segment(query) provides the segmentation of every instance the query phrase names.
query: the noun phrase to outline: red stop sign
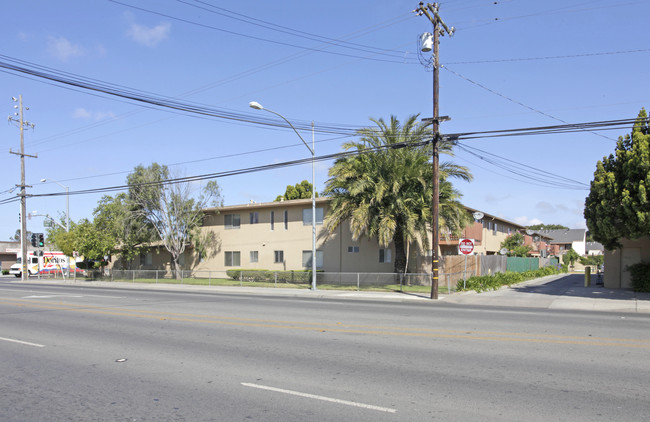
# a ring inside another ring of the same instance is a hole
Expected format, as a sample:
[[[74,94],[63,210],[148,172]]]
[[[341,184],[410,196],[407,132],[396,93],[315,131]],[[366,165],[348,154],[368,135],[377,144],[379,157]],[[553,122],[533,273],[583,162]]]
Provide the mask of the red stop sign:
[[[466,255],[470,254],[473,252],[474,248],[474,244],[473,240],[469,239],[461,239],[459,242],[459,248],[460,252]]]

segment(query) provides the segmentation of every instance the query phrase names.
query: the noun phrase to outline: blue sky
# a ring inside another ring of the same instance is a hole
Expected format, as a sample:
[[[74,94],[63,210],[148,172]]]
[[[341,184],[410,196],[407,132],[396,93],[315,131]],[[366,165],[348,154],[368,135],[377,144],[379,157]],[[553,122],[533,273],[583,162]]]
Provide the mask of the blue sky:
[[[273,119],[273,115],[247,107],[255,100],[301,126],[356,128],[371,125],[369,118],[432,116],[432,73],[419,62],[417,36],[432,29],[428,20],[413,13],[418,1],[385,0],[344,2],[265,1],[69,0],[62,2],[26,0],[12,3],[0,30],[3,41],[0,61],[15,60],[163,97],[246,115],[250,120]],[[650,1],[607,0],[517,1],[452,0],[440,2],[440,15],[448,25],[457,27],[454,36],[441,38],[440,113],[453,119],[441,125],[445,134],[631,118],[648,105],[650,52],[646,28]],[[197,116],[139,104],[3,70],[0,74],[0,104],[8,117],[15,111],[11,97],[23,96],[26,117],[36,128],[25,132],[25,152],[39,158],[26,158],[26,179],[31,195],[64,191],[57,183],[40,183],[41,178],[55,180],[73,191],[124,184],[127,174],[138,164],[165,163],[177,174],[192,176],[307,158],[311,155],[294,132],[251,123]],[[615,139],[630,129],[610,131],[466,140],[461,145],[497,155],[505,160],[576,181],[583,189],[559,189],[546,183],[523,179],[460,149],[453,160],[472,169],[473,183],[456,182],[466,205],[523,224],[543,222],[583,228],[582,208],[597,160],[614,151]],[[311,177],[310,164],[218,179],[226,205],[271,201],[289,185]],[[15,196],[20,179],[20,158],[7,152],[21,148],[18,126],[10,123],[0,126],[1,201]],[[65,196],[28,198],[27,210],[58,217],[66,208]],[[0,239],[8,240],[18,228],[19,202],[0,205]],[[90,218],[101,195],[70,195],[70,219]],[[316,132],[316,156],[341,152],[341,143],[355,138]],[[331,162],[318,162],[316,188],[322,191]],[[29,231],[43,231],[42,216],[28,220]],[[301,135],[311,143],[311,132],[302,130]]]

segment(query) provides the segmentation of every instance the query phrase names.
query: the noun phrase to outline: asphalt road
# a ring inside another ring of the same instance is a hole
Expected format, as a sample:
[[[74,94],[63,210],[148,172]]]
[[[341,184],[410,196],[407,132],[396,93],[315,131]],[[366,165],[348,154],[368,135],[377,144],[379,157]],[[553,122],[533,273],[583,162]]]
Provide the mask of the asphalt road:
[[[646,420],[650,418],[650,364],[650,315],[472,306],[426,301],[399,302],[194,292],[156,291],[0,283],[0,421],[232,421],[243,420],[276,421],[398,421],[434,420],[453,421],[581,421]]]

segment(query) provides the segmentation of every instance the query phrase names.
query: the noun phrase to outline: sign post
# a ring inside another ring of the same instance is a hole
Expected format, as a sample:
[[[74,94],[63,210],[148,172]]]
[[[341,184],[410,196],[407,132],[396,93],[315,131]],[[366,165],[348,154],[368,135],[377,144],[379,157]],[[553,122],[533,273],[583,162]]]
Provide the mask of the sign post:
[[[467,259],[467,255],[471,254],[474,250],[474,239],[460,239],[458,248],[461,253],[465,255],[465,266],[463,278],[463,283],[464,289],[466,286],[466,281]]]

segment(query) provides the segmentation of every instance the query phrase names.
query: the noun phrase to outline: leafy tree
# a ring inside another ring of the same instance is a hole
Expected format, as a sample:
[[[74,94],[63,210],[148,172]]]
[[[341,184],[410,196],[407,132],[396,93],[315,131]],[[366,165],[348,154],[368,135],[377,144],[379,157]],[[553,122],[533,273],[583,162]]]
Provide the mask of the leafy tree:
[[[606,249],[611,250],[621,246],[620,239],[636,239],[650,234],[650,203],[648,198],[650,187],[650,133],[649,120],[646,111],[642,108],[632,129],[632,133],[618,139],[615,153],[598,161],[589,195],[586,199],[584,214],[589,230],[595,240],[603,244]]]
[[[115,238],[108,232],[97,229],[94,223],[86,219],[82,219],[74,228],[70,233],[74,238],[74,250],[78,251],[83,256],[86,261],[101,261],[105,256],[110,255],[115,248]],[[67,254],[73,254],[68,250],[63,251]],[[55,239],[59,239],[55,234]]]
[[[562,262],[569,265],[573,266],[576,261],[580,258],[580,256],[573,248],[569,249],[566,253],[562,255]]]
[[[537,225],[532,225],[525,227],[528,229],[537,231],[538,230],[559,230],[564,229],[568,230],[569,228],[565,226],[558,224],[535,224]]]
[[[418,242],[424,251],[429,248],[429,231],[431,220],[432,177],[431,146],[421,144],[432,137],[431,129],[417,122],[418,115],[413,115],[403,125],[393,116],[388,124],[382,119],[370,119],[378,126],[359,130],[360,141],[343,144],[344,150],[356,150],[357,154],[338,159],[330,169],[325,194],[332,197],[331,208],[325,226],[331,234],[342,223],[348,221],[355,240],[363,236],[377,238],[381,247],[386,247],[392,242],[395,249],[395,272],[405,272],[407,265],[406,250],[412,242]],[[440,163],[440,203],[439,220],[441,229],[451,234],[458,234],[473,218],[459,202],[460,194],[447,179],[453,176],[468,181],[473,177],[466,168],[449,163]],[[443,141],[439,144],[440,152],[451,155],[452,142]],[[404,146],[412,142],[415,146]]]
[[[10,241],[16,242],[20,242],[20,237],[21,229],[17,229],[13,237],[10,237]],[[25,242],[29,244],[30,240],[31,242],[31,237],[32,233],[31,231],[27,230],[24,237]]]
[[[284,195],[278,195],[275,200],[276,201],[286,200],[303,199],[311,199],[312,195],[312,191],[313,187],[311,183],[304,179],[303,181],[293,186],[291,185],[287,185]],[[315,197],[318,197],[318,192],[315,192]]]
[[[171,256],[172,266],[177,278],[181,277],[179,262],[180,257],[184,252],[188,243],[206,241],[210,238],[196,236],[197,230],[201,225],[204,215],[202,210],[209,204],[219,204],[221,199],[219,187],[215,181],[211,181],[202,189],[202,193],[196,196],[190,183],[172,181],[167,167],[154,163],[150,167],[137,166],[127,178],[129,189],[129,200],[133,207],[131,212],[134,216],[150,223],[162,244]]]
[[[152,225],[143,217],[135,212],[136,208],[126,193],[119,193],[114,197],[106,195],[101,199],[93,212],[94,218],[93,223],[96,230],[104,233],[112,239],[113,247],[109,254],[114,254],[119,251],[120,256],[131,266],[135,257],[149,249],[149,244],[156,240],[156,233]]]
[[[589,265],[598,266],[603,264],[604,262],[604,255],[587,255],[589,256],[579,257],[579,262],[583,265],[587,266]]]
[[[509,236],[501,243],[500,248],[504,248],[508,250],[508,256],[527,257],[528,253],[532,248],[532,247],[528,245],[524,245],[524,237],[520,232],[515,232]]]
[[[47,238],[48,242],[54,245],[56,249],[62,251],[67,256],[73,256],[74,251],[78,251],[76,243],[77,224],[71,220],[70,225],[70,230],[66,232],[62,227],[55,224],[51,225],[47,232]]]

